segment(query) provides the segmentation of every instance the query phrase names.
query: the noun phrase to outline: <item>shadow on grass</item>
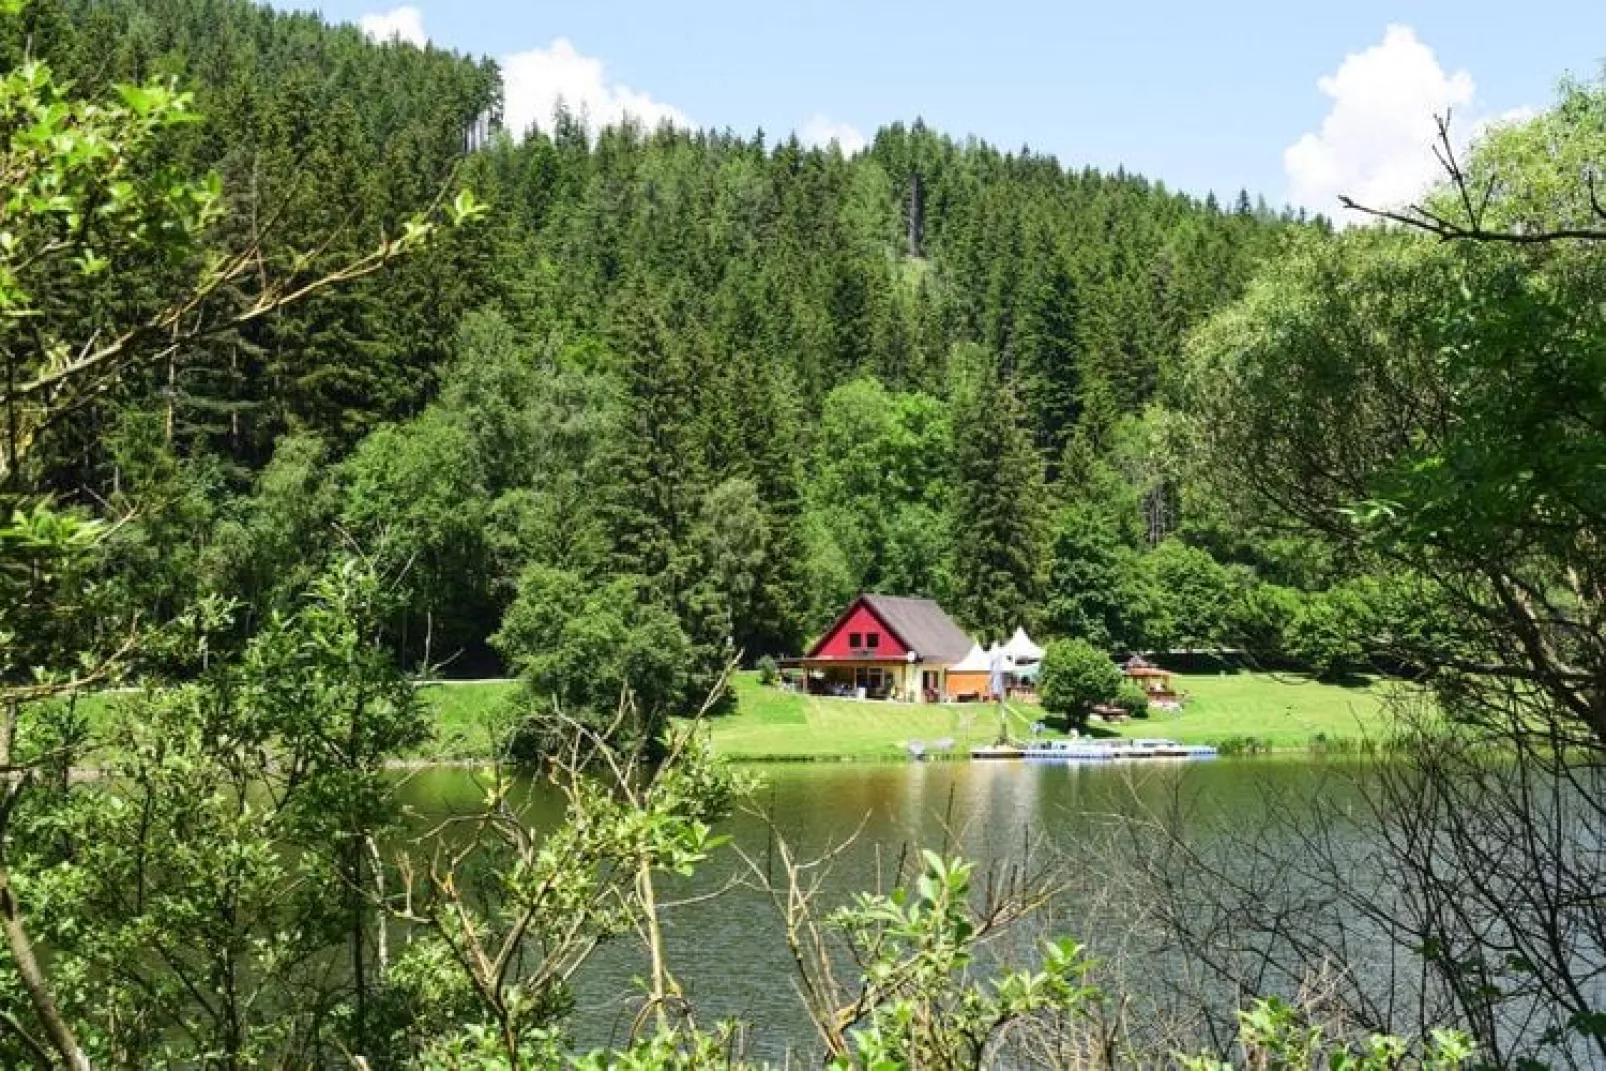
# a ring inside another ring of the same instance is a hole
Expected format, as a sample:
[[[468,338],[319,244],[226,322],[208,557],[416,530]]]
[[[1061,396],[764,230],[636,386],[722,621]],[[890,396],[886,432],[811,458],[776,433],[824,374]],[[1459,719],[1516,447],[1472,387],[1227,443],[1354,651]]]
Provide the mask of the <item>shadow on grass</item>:
[[[1308,668],[1291,662],[1257,658],[1244,654],[1213,652],[1183,652],[1156,656],[1152,659],[1162,668],[1174,673],[1189,675],[1234,677],[1252,675],[1260,675],[1293,683],[1311,682],[1353,689],[1363,689],[1372,685],[1379,677],[1388,675],[1387,667],[1372,667],[1369,671],[1356,667],[1347,667],[1324,676],[1311,673]]]
[[[1069,719],[1061,715],[1045,715],[1041,720],[1045,728],[1056,734],[1067,735],[1074,727],[1078,732],[1080,737],[1100,740],[1121,738],[1121,734],[1106,724],[1092,722],[1079,726],[1073,726]]]

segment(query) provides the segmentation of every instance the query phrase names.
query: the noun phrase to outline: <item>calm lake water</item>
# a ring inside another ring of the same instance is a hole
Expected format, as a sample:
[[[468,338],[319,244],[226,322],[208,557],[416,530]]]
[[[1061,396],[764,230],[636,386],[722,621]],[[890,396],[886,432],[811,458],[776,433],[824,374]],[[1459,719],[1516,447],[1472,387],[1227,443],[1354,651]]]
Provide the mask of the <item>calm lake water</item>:
[[[956,852],[984,866],[1057,863],[1070,889],[1035,925],[1100,947],[1123,934],[1132,914],[1107,879],[1112,842],[1132,839],[1132,821],[1163,812],[1178,816],[1196,838],[1251,822],[1268,807],[1289,808],[1352,791],[1347,764],[1316,759],[1255,758],[1094,766],[1023,762],[768,765],[751,768],[763,783],[750,805],[759,813],[738,813],[721,829],[754,859],[765,860],[773,826],[803,858],[855,839],[830,873],[831,907],[847,901],[854,891],[875,888],[878,869],[890,870],[901,853],[923,847]],[[813,1050],[812,1031],[800,1007],[776,909],[766,895],[741,887],[714,898],[667,911],[669,958],[705,1024],[731,1016],[751,1024],[751,1055],[777,1060]],[[645,960],[629,941],[599,951],[579,981],[576,1027],[582,1045],[598,1045],[620,1040],[628,1030]],[[467,770],[434,768],[408,779],[406,801],[422,815],[472,812],[482,796]],[[684,898],[714,892],[744,868],[728,848],[667,895]]]

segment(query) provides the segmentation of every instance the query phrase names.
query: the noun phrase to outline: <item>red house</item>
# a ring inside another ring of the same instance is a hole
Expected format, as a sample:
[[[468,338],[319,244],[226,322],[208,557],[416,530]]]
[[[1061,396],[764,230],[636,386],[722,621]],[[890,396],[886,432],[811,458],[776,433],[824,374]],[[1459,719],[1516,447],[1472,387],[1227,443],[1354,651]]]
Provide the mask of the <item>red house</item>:
[[[951,698],[947,668],[963,661],[974,643],[933,600],[870,594],[860,594],[803,657],[784,661],[783,667],[800,670],[810,693],[922,702],[931,702]]]

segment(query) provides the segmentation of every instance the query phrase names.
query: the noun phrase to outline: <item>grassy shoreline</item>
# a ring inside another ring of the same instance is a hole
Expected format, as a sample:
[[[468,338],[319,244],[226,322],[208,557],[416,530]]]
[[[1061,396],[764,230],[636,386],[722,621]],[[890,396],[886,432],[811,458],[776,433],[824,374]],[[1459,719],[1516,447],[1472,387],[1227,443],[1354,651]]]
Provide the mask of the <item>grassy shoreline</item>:
[[[744,672],[735,676],[736,712],[707,720],[714,749],[731,760],[758,763],[873,761],[901,761],[905,742],[955,741],[948,757],[965,758],[970,747],[993,742],[999,731],[997,707],[985,704],[915,705],[802,696],[759,684],[756,673]],[[1118,726],[1093,726],[1092,735],[1111,738],[1163,737],[1215,746],[1231,754],[1341,752],[1357,750],[1364,740],[1382,735],[1386,686],[1372,682],[1351,686],[1328,684],[1293,674],[1221,672],[1176,675],[1176,687],[1188,698],[1181,713],[1162,712]],[[515,685],[509,681],[426,685],[426,697],[439,711],[437,742],[425,749],[444,758],[463,759],[490,753],[489,715]],[[1006,713],[1009,734],[1017,738],[1029,737],[1031,724],[1046,717],[1036,705],[1012,701]]]
[[[1210,744],[1230,753],[1338,752],[1358,750],[1364,740],[1381,735],[1386,687],[1372,682],[1349,687],[1319,682],[1298,675],[1225,672],[1176,675],[1175,686],[1187,697],[1182,712],[1158,712],[1122,725],[1093,725],[1089,735],[1105,738],[1168,737],[1187,743]],[[1000,728],[996,706],[981,704],[922,706],[801,696],[760,685],[755,674],[739,674],[734,683],[738,701],[738,712],[708,722],[715,750],[739,761],[882,761],[902,758],[907,741],[954,740],[953,754],[961,755],[974,746],[993,742]],[[1032,723],[1046,718],[1043,710],[1033,704],[1011,701],[1005,714],[1011,737],[1029,737]]]
[[[883,761],[904,760],[906,742],[954,741],[946,756],[927,750],[932,758],[966,758],[971,747],[993,742],[999,734],[999,711],[991,704],[916,705],[803,696],[760,684],[755,673],[745,672],[735,676],[736,712],[707,720],[714,750],[730,760],[753,763]],[[1383,732],[1386,685],[1371,683],[1341,687],[1290,674],[1225,672],[1176,675],[1175,685],[1187,698],[1182,712],[1160,712],[1122,725],[1092,726],[1091,735],[1107,738],[1162,737],[1219,747],[1226,754],[1351,752]],[[436,736],[400,761],[406,764],[484,761],[495,753],[497,713],[518,686],[514,680],[423,683],[419,693],[435,714]],[[1032,724],[1046,717],[1036,705],[1012,701],[1005,714],[1009,734],[1018,739],[1029,737]],[[99,718],[115,694],[84,697]]]

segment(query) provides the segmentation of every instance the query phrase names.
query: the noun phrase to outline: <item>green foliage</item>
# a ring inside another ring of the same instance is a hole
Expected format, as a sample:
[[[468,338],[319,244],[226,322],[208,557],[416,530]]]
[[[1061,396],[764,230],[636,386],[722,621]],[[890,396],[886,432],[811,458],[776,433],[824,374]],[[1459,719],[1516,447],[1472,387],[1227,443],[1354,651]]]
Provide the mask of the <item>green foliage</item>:
[[[48,500],[35,500],[28,509],[13,507],[9,517],[0,522],[0,681],[8,686],[37,688],[95,672],[98,652],[109,650],[109,627],[121,622],[98,621],[91,589],[87,588],[96,550],[105,537],[106,525],[77,511],[60,509]]]
[[[1185,544],[1175,539],[1167,539],[1147,554],[1143,563],[1151,574],[1159,598],[1165,601],[1171,621],[1170,637],[1172,645],[1196,649],[1220,647],[1228,631],[1230,612],[1235,595],[1233,576],[1205,551]]]
[[[696,677],[690,642],[673,614],[655,599],[651,584],[639,577],[622,576],[600,587],[575,574],[535,564],[521,576],[516,596],[493,642],[529,685],[538,700],[534,717],[539,724],[553,710],[595,724],[606,724],[620,708],[635,712],[626,730],[639,735],[654,736],[669,716],[695,714],[714,682]]]
[[[1287,620],[1285,647],[1331,676],[1368,662],[1407,670],[1430,685],[1446,722],[1408,749],[1403,789],[1381,796],[1376,820],[1388,827],[1400,812],[1436,838],[1433,863],[1412,871],[1420,852],[1402,851],[1398,861],[1409,900],[1438,885],[1412,945],[1495,1062],[1580,1058],[1561,1047],[1574,1023],[1592,1023],[1598,1001],[1568,988],[1575,953],[1521,957],[1521,986],[1507,986],[1500,969],[1508,947],[1549,948],[1542,935],[1586,924],[1565,905],[1545,919],[1507,909],[1507,904],[1573,904],[1572,888],[1599,884],[1562,863],[1588,856],[1591,834],[1574,821],[1552,826],[1540,796],[1494,789],[1502,777],[1529,784],[1529,763],[1546,771],[1596,765],[1606,740],[1606,703],[1594,679],[1606,658],[1602,629],[1606,566],[1598,545],[1605,522],[1606,324],[1598,297],[1606,261],[1593,165],[1606,151],[1606,85],[1566,83],[1555,108],[1533,121],[1493,130],[1464,153],[1446,150],[1451,179],[1427,198],[1412,227],[1351,229],[1338,236],[1300,236],[1250,287],[1244,299],[1207,323],[1192,339],[1186,393],[1201,464],[1220,493],[1306,541],[1325,543],[1332,572]],[[1473,904],[1492,879],[1487,843],[1521,846],[1545,826],[1544,862],[1516,864],[1510,892]],[[1502,917],[1500,933],[1447,921],[1492,914]],[[1517,1010],[1527,992],[1551,994],[1530,1008]],[[1447,858],[1464,860],[1447,880],[1438,879]],[[1516,1039],[1494,1023],[1529,1023]],[[1597,803],[1599,787],[1584,786],[1577,798]],[[1474,972],[1492,972],[1493,983],[1467,984]]]
[[[1045,651],[1039,682],[1039,692],[1045,709],[1068,720],[1074,726],[1084,726],[1092,705],[1114,701],[1118,697],[1123,681],[1122,674],[1105,651],[1082,639],[1058,639],[1050,642]]]
[[[29,60],[0,76],[0,177],[6,194],[0,204],[0,358],[5,368],[4,408],[7,425],[0,472],[13,482],[37,437],[71,407],[86,375],[98,376],[116,358],[116,343],[98,339],[99,332],[118,325],[98,315],[113,268],[143,261],[170,271],[184,264],[193,277],[201,232],[215,220],[221,206],[218,176],[189,179],[158,162],[165,134],[179,124],[194,121],[193,97],[164,82],[118,87],[116,100],[92,101],[68,95],[45,63]]]
[[[962,622],[985,636],[1006,636],[1027,619],[1037,600],[1039,563],[1044,532],[1042,505],[1044,497],[1042,463],[1032,446],[1012,390],[987,368],[958,386],[954,403],[950,519],[954,611]]]
[[[439,621],[439,632],[429,629],[437,650],[457,651],[473,634],[460,618],[484,615],[489,599],[484,587],[487,494],[480,453],[468,430],[445,409],[433,409],[406,426],[384,426],[365,439],[343,466],[340,474],[345,485],[339,524],[398,576],[410,596],[398,639],[404,652],[422,648],[407,632],[422,632]]]
[[[769,686],[776,684],[780,677],[778,665],[773,657],[766,655],[759,659],[756,666],[760,685]]]
[[[1251,583],[1240,587],[1229,610],[1227,635],[1232,643],[1243,647],[1263,659],[1281,659],[1286,655],[1285,644],[1294,620],[1302,605],[1302,597],[1299,591],[1269,583]]]
[[[1187,521],[1190,504],[1157,400],[1185,331],[1235,294],[1282,227],[1264,212],[1233,215],[1154,185],[894,125],[855,158],[726,134],[583,128],[574,116],[464,156],[464,130],[494,109],[496,70],[438,50],[372,45],[356,30],[229,0],[72,0],[0,9],[0,357],[5,365],[0,634],[6,700],[19,700],[17,805],[0,870],[43,935],[57,1001],[98,1063],[321,1064],[705,1066],[737,1059],[735,1034],[670,1021],[680,995],[656,938],[655,876],[686,875],[712,851],[732,787],[695,744],[663,733],[668,717],[700,710],[732,657],[787,653],[860,588],[942,596],[968,625],[1002,635],[1044,610],[1055,631],[1128,647],[1214,642],[1240,579],[1180,542],[1140,552]],[[977,1064],[1009,1023],[1076,1013],[1094,1000],[1080,948],[1055,942],[1036,968],[973,978],[980,925],[965,864],[929,856],[913,888],[860,901],[834,918],[869,987],[846,1063]],[[468,856],[383,860],[376,847],[396,818],[383,765],[422,743],[426,722],[399,665],[474,662],[491,639],[527,682],[532,750],[556,766],[569,813],[556,829],[525,825],[509,778],[496,770]],[[640,931],[654,962],[643,1028],[623,1051],[578,1058],[567,1047],[568,978],[598,942]],[[1354,518],[1386,530],[1405,497],[1434,504],[1432,525],[1458,521],[1443,471],[1500,467],[1467,449],[1445,466],[1391,472]],[[137,638],[146,672],[180,679],[123,702],[102,739],[72,705],[41,710],[32,700],[117,674]],[[1074,719],[1115,692],[1110,661],[1092,647],[1051,647],[1044,700]],[[5,1062],[20,1062],[49,1002],[5,984]],[[1537,505],[1510,472],[1481,507],[1506,518]],[[913,178],[926,193],[910,256],[903,213]],[[1308,613],[1297,634],[1328,645],[1335,629]],[[383,965],[376,956],[393,926],[409,938]],[[68,777],[85,760],[109,773],[94,783]],[[1593,382],[1583,361],[1561,377],[1574,390]],[[1066,502],[1050,553],[1044,520]],[[1511,337],[1557,310],[1510,322]],[[488,204],[451,184],[461,172]]]
[[[495,69],[440,50],[373,46],[355,30],[229,0],[70,0],[55,19],[30,6],[26,31],[0,35],[4,48],[47,55],[54,70],[92,90],[154,70],[179,72],[194,99],[154,82],[117,106],[207,116],[161,132],[161,152],[127,159],[131,184],[156,190],[162,175],[223,177],[198,248],[235,252],[262,238],[262,263],[300,281],[360,260],[380,235],[379,262],[410,254],[387,271],[211,333],[84,402],[86,420],[60,422],[33,451],[42,481],[111,502],[131,478],[98,430],[125,404],[159,430],[180,482],[143,481],[139,510],[152,529],[112,566],[146,614],[208,586],[244,598],[257,621],[324,565],[333,523],[398,571],[405,592],[387,636],[402,658],[495,672],[487,645],[524,569],[536,562],[605,582],[618,574],[650,577],[707,666],[723,660],[726,644],[748,655],[793,653],[859,589],[933,596],[984,628],[1013,628],[1035,611],[1046,560],[1041,524],[1063,447],[1079,436],[1102,452],[1107,431],[1150,402],[1183,329],[1235,292],[1280,225],[1268,217],[1234,216],[1125,174],[1105,175],[894,126],[856,158],[726,134],[608,129],[588,138],[573,115],[522,141],[496,138],[464,157],[464,134],[495,101]],[[61,297],[86,331],[161,307],[186,265],[117,257],[118,287],[94,279]],[[322,445],[296,459],[306,499],[274,502],[261,477],[288,440]],[[903,256],[914,160],[926,195],[920,258]],[[222,279],[210,294],[219,309],[255,308],[250,274]],[[182,490],[160,533],[150,499]],[[187,549],[160,562],[138,543]],[[1010,406],[1009,433],[982,417]],[[448,186],[460,174],[485,203]],[[985,380],[1001,402],[965,393]]]
[[[1275,997],[1258,1001],[1238,1013],[1239,1039],[1247,1066],[1282,1071],[1321,1067],[1339,1071],[1394,1071],[1405,1066],[1426,1071],[1455,1071],[1472,1065],[1478,1053],[1470,1037],[1457,1031],[1437,1029],[1418,1043],[1393,1035],[1373,1035],[1357,1048],[1344,1042],[1325,1038],[1322,1026],[1309,1024],[1296,1008]],[[1181,1064],[1188,1071],[1225,1071],[1235,1065],[1208,1058],[1187,1058]]]
[[[671,328],[671,312],[663,295],[643,284],[622,291],[615,304],[608,341],[613,371],[620,383],[624,413],[605,448],[606,462],[613,476],[604,487],[604,520],[613,544],[615,571],[663,578],[668,594],[677,595],[691,582],[685,545],[706,483],[700,455],[695,446],[698,417],[691,358],[684,342]]]
[[[1320,676],[1331,678],[1362,669],[1372,646],[1369,641],[1376,633],[1375,588],[1369,584],[1354,582],[1308,595],[1300,603],[1285,627],[1283,645],[1288,654],[1309,667]]]
[[[381,577],[350,560],[317,581],[296,614],[268,622],[235,663],[215,664],[192,685],[136,695],[115,704],[100,754],[104,782],[41,782],[8,833],[8,856],[35,930],[51,947],[58,1000],[98,1059],[110,1063],[188,1062],[206,1055],[245,1061],[308,1060],[336,1045],[364,1045],[363,993],[373,985],[374,922],[362,891],[370,886],[369,843],[397,817],[382,765],[428,733],[411,685],[374,640],[383,613]],[[61,750],[62,773],[90,744],[71,723],[28,719],[30,745]],[[227,622],[216,613],[189,622],[194,644]],[[354,1001],[340,1027],[319,1013],[320,1003]],[[345,984],[328,977],[328,959],[347,954]],[[274,994],[307,993],[306,1002],[285,1008]],[[8,1014],[30,1019],[32,1013],[10,993]]]
[[[692,1026],[677,1028],[661,1027],[649,1037],[636,1039],[628,1048],[587,1053],[569,1065],[580,1071],[721,1071],[727,1069],[738,1071],[753,1066],[734,1057],[740,1041],[740,1023],[719,1023],[713,1033],[703,1032]]]
[[[1121,708],[1130,716],[1140,718],[1147,717],[1150,709],[1148,693],[1134,681],[1123,679],[1112,701],[1113,705]]]
[[[1046,597],[1042,616],[1044,626],[1053,633],[1084,639],[1098,646],[1143,650],[1169,647],[1172,633],[1170,599],[1139,551],[1119,541],[1119,522],[1107,512],[1076,502],[1062,510],[1055,522]]]
[[[1218,740],[1215,745],[1221,756],[1232,757],[1271,753],[1273,746],[1265,740],[1254,736],[1233,736]]]
[[[710,828],[749,787],[713,761],[705,746],[692,735],[679,735],[668,743],[669,761],[648,768],[640,750],[618,749],[582,732],[569,735],[570,760],[553,766],[548,780],[564,802],[563,818],[552,828],[533,829],[515,802],[516,784],[502,769],[493,771],[484,802],[483,834],[411,896],[399,919],[417,927],[422,951],[410,955],[403,986],[393,992],[394,1053],[429,1067],[533,1067],[565,1062],[564,1018],[574,1009],[567,978],[603,940],[658,927],[655,881],[667,876],[689,876],[723,841]],[[617,1057],[626,1066],[706,1067],[715,1053],[729,1050],[729,1036],[675,1030],[663,1005],[680,995],[677,983],[659,958],[648,999],[660,1003],[653,1034],[642,1034]],[[495,889],[498,897],[489,910],[481,910],[478,888]],[[583,1058],[586,1067],[614,1057],[597,1054]],[[517,957],[521,970],[505,970]],[[663,948],[649,941],[655,958]]]
[[[948,1067],[983,1067],[1006,1027],[1035,1015],[1067,1017],[1083,1014],[1101,995],[1087,980],[1092,964],[1081,945],[1067,939],[1043,943],[1041,964],[1034,970],[1000,970],[985,982],[969,978],[983,924],[970,903],[973,864],[924,851],[921,870],[912,887],[900,887],[887,894],[859,895],[853,904],[832,914],[827,922],[844,936],[862,973],[862,994],[855,1006],[860,1024],[851,1031],[851,1050],[835,1054],[835,1068]]]
[[[311,436],[292,436],[281,439],[269,464],[258,473],[249,492],[233,500],[211,531],[211,543],[204,560],[208,575],[206,580],[213,590],[229,591],[257,616],[287,610],[294,593],[304,591],[323,563],[308,551],[320,538],[338,509],[337,490],[326,468],[326,445]]]
[[[45,65],[30,58],[0,76],[0,169],[7,194],[0,201],[0,413],[5,423],[0,573],[34,640],[6,644],[5,677],[32,677],[32,684],[4,690],[5,803],[0,810],[0,882],[8,903],[6,941],[20,985],[0,993],[22,1059],[88,1067],[88,1052],[107,1063],[303,1062],[341,1045],[366,1047],[372,916],[365,906],[373,836],[389,818],[383,763],[427,734],[410,686],[375,635],[382,584],[369,564],[344,559],[310,586],[305,606],[262,622],[239,658],[214,664],[211,637],[224,625],[228,607],[196,587],[221,465],[185,462],[176,448],[178,354],[338,283],[362,277],[426,243],[438,222],[421,213],[365,254],[322,263],[298,254],[282,265],[254,243],[232,254],[213,244],[227,214],[216,174],[192,179],[173,152],[175,128],[192,121],[191,98],[166,83],[115,86],[99,100],[70,96]],[[104,784],[77,785],[71,773],[93,740],[72,705],[39,713],[29,704],[117,674],[140,643],[151,662],[198,675],[191,686],[149,700],[115,735]],[[112,462],[111,494],[92,497],[141,521],[107,528],[56,512],[33,488],[51,485],[52,448],[72,441],[68,417],[99,407],[107,432],[88,454]],[[117,402],[151,358],[166,361],[166,414]],[[327,994],[328,960],[343,944],[349,951],[349,980]],[[460,195],[442,213],[455,226],[481,214],[472,195]],[[39,966],[29,925],[51,945],[50,977]],[[264,993],[303,992],[306,1003],[286,1012]],[[79,570],[94,551],[109,580]],[[0,14],[6,45],[12,40],[14,4]],[[106,629],[127,630],[116,650],[102,644]],[[81,617],[72,642],[51,627]],[[26,920],[17,906],[19,894],[40,909]]]
[[[1292,628],[1301,654],[1333,673],[1371,653],[1429,672],[1459,661],[1511,668],[1543,686],[1556,710],[1583,709],[1566,667],[1590,661],[1584,634],[1567,623],[1591,616],[1599,561],[1587,536],[1606,515],[1595,473],[1603,461],[1596,425],[1601,367],[1599,308],[1586,295],[1601,275],[1601,246],[1443,244],[1408,234],[1374,230],[1297,241],[1239,305],[1212,321],[1193,341],[1190,395],[1202,457],[1217,483],[1339,549],[1348,571],[1434,577],[1432,599],[1458,627],[1400,634],[1379,627],[1352,590],[1314,600]],[[1472,155],[1473,170],[1502,169],[1502,185],[1547,187],[1577,179],[1547,171],[1549,147],[1529,156],[1540,128],[1585,117],[1595,89],[1527,133],[1501,134]],[[1566,153],[1593,137],[1587,124],[1574,128]]]
[[[1124,552],[1107,523],[1094,511],[1072,507],[1062,511],[1056,521],[1052,541],[1052,555],[1043,618],[1044,625],[1055,634],[1080,638],[1105,647],[1130,630],[1124,620],[1128,608],[1117,596]]]
[[[701,553],[705,575],[725,615],[723,634],[739,651],[746,649],[742,640],[754,637],[760,626],[755,620],[759,609],[758,594],[766,574],[766,564],[773,551],[769,523],[756,485],[749,480],[734,477],[713,487],[704,497],[696,527],[691,539]]]
[[[70,459],[90,468],[77,476],[116,484],[94,434],[63,417],[160,391],[169,433],[236,458],[260,458],[291,416],[330,416],[341,431],[374,419],[353,411],[393,394],[407,376],[371,376],[373,348],[352,345],[355,327],[373,308],[329,290],[332,281],[353,281],[429,244],[452,246],[453,232],[485,211],[467,190],[434,202],[448,174],[447,159],[400,170],[412,181],[434,171],[407,194],[375,189],[382,171],[363,170],[350,101],[333,92],[322,109],[295,95],[310,81],[289,73],[307,54],[289,19],[263,18],[247,4],[166,3],[158,13],[181,43],[161,39],[150,16],[121,3],[81,5],[38,40],[0,17],[8,71],[0,91],[7,135],[0,156],[9,196],[0,219],[0,353],[9,367],[5,405],[12,430],[1,462],[13,472],[27,453],[47,472]],[[231,81],[185,88],[149,73],[189,65]],[[339,368],[304,360],[313,353],[331,359],[330,337],[340,336]],[[307,348],[294,362],[279,362],[276,351],[286,340]],[[273,77],[260,78],[262,53],[272,53]],[[330,329],[332,309],[344,309],[348,325]],[[268,436],[253,433],[254,418],[265,414]],[[286,115],[321,115],[316,128]],[[447,122],[449,145],[459,141],[460,126]],[[21,21],[41,29],[32,4]],[[160,375],[147,375],[147,363],[160,358]]]
[[[839,386],[825,397],[811,465],[814,475],[806,490],[807,520],[818,538],[816,570],[829,571],[838,560],[846,575],[826,589],[834,594],[871,590],[913,595],[937,595],[942,588],[943,510],[951,445],[950,416],[941,400],[923,393],[893,393],[875,379],[863,378]],[[842,603],[833,601],[820,604],[814,625],[821,628],[840,611]]]

